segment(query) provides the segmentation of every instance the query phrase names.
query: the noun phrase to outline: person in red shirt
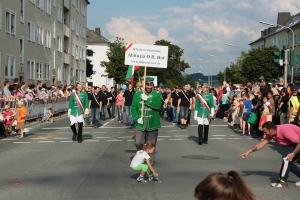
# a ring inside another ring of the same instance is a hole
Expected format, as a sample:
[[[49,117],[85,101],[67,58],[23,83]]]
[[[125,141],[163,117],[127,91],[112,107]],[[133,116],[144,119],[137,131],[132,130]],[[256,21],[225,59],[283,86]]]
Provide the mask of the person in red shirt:
[[[11,109],[10,111],[10,107],[11,106],[7,105],[5,106],[5,110],[3,114],[4,121],[5,127],[5,139],[6,137],[10,137],[14,136],[12,134],[12,124],[14,119],[13,115],[14,117],[14,113]]]
[[[300,178],[300,168],[294,163],[300,156],[300,127],[292,124],[285,124],[276,126],[273,122],[268,121],[263,124],[262,128],[265,138],[259,142],[254,146],[250,149],[244,153],[240,155],[242,158],[246,158],[249,154],[259,150],[263,148],[267,143],[273,139],[281,145],[287,148],[283,155],[283,159],[278,181],[270,185],[273,187],[288,187],[287,181],[290,171]],[[300,187],[300,181],[294,184]],[[285,167],[285,160],[288,163]]]

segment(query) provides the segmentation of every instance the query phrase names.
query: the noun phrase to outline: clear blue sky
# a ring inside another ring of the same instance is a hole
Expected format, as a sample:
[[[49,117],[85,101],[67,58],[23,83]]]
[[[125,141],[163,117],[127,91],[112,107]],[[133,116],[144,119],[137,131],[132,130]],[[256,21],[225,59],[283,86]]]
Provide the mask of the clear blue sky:
[[[208,1],[198,0],[154,0],[150,1],[136,0],[89,0],[91,4],[88,7],[88,28],[92,29],[99,27],[103,36],[111,41],[118,37],[124,38],[126,42],[136,42],[142,44],[153,44],[156,40],[164,39],[184,49],[184,54],[183,59],[190,64],[191,68],[185,71],[191,73],[199,72],[201,65],[203,72],[215,74],[224,70],[225,65],[224,60],[208,57],[207,54],[211,54],[221,56],[226,60],[227,66],[232,62],[236,62],[237,58],[243,49],[236,47],[231,47],[224,44],[230,43],[242,46],[247,50],[251,48],[247,45],[252,41],[260,37],[260,31],[268,26],[257,23],[261,20],[276,23],[278,12],[289,12],[293,15],[299,13],[300,1],[288,0],[268,0],[264,1],[258,0],[212,0]],[[202,61],[196,60],[198,58],[204,59]]]

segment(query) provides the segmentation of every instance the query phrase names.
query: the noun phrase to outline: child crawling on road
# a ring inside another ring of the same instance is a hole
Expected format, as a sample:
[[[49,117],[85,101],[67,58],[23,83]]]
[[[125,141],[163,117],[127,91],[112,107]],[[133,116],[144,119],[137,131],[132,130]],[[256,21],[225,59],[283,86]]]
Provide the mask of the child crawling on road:
[[[140,175],[137,179],[138,182],[144,183],[148,182],[144,179],[144,174],[147,173],[149,177],[148,180],[151,181],[158,181],[158,179],[159,173],[158,175],[151,164],[150,157],[148,154],[152,154],[155,150],[155,143],[149,141],[143,146],[143,150],[137,151],[137,152],[133,159],[132,159],[130,167],[135,171],[140,171]],[[146,162],[148,164],[143,164]]]

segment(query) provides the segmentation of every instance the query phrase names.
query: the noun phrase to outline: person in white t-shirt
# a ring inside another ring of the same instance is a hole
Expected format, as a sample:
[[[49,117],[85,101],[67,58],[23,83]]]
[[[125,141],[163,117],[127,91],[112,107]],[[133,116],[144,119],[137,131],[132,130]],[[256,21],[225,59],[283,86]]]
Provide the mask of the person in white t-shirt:
[[[138,151],[132,160],[130,166],[134,171],[140,171],[140,175],[137,179],[138,182],[144,183],[148,182],[144,179],[144,174],[147,173],[149,177],[148,181],[158,181],[158,178],[156,178],[160,175],[157,173],[156,172],[151,164],[150,158],[149,154],[152,154],[155,150],[155,143],[151,141],[149,141],[143,145],[143,150]],[[143,164],[146,162],[148,164]]]

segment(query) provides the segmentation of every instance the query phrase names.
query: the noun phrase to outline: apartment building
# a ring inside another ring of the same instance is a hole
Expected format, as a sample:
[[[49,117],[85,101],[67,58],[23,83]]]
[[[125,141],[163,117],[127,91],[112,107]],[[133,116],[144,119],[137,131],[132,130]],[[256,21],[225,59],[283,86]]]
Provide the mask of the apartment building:
[[[91,3],[87,0],[0,0],[0,76],[1,82],[8,80],[12,81],[15,78],[19,78],[20,82],[30,83],[40,80],[48,85],[57,84],[73,84],[77,81],[86,82],[85,74],[86,66],[86,35],[87,13],[87,6]]]

